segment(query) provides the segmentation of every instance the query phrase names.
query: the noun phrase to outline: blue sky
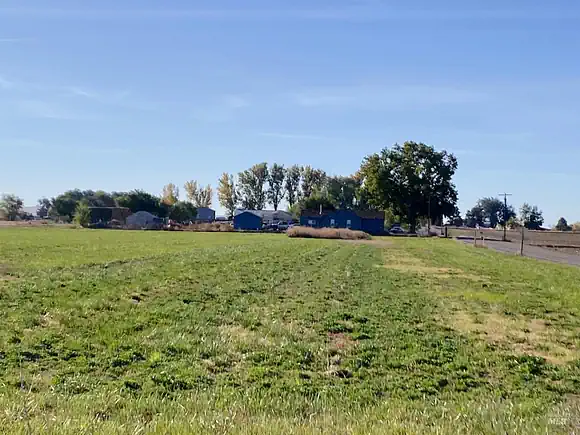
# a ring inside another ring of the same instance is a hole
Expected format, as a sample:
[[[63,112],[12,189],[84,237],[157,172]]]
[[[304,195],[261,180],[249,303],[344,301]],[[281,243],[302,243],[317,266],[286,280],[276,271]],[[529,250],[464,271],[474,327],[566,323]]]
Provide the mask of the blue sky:
[[[491,1],[271,0],[115,0],[3,0],[0,9],[0,192],[16,193],[32,206],[40,196],[53,196],[69,188],[117,190],[140,188],[159,194],[164,184],[195,179],[215,186],[222,171],[236,173],[257,162],[309,164],[336,175],[355,172],[364,156],[396,142],[415,140],[454,152],[460,160],[456,178],[462,214],[480,197],[508,191],[516,208],[526,201],[538,205],[551,225],[562,215],[570,221],[580,221],[580,164],[580,3],[573,0],[529,0]]]

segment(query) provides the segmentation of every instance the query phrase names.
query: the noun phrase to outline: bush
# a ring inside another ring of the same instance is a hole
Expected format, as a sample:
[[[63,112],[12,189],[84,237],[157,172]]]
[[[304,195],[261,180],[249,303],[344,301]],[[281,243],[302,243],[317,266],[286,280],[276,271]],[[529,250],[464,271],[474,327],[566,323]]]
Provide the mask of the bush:
[[[355,231],[347,229],[323,228],[320,229],[300,226],[296,226],[288,229],[287,233],[288,237],[314,238],[329,239],[361,240],[367,240],[372,239],[370,235],[362,231]]]
[[[88,227],[91,221],[91,213],[87,203],[82,202],[77,205],[75,211],[74,222],[82,227]]]
[[[186,231],[205,232],[231,232],[235,230],[231,225],[223,223],[201,223],[199,224],[192,224],[182,228]]]

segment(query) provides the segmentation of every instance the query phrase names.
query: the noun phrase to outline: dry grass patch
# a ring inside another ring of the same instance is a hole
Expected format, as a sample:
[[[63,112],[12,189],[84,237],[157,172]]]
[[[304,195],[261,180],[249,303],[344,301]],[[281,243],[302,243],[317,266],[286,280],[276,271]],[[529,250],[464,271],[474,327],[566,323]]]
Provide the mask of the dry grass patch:
[[[324,228],[314,228],[308,227],[296,226],[288,229],[287,233],[288,237],[301,238],[335,239],[354,240],[370,240],[372,236],[362,231],[357,231],[346,229]]]
[[[444,267],[436,267],[427,265],[422,261],[416,258],[410,257],[397,257],[389,256],[385,261],[384,267],[393,270],[404,273],[409,273],[424,276],[429,276],[434,278],[443,280],[458,279],[463,279],[476,282],[485,282],[489,280],[485,277],[471,274],[459,269]]]
[[[267,336],[259,334],[256,332],[239,325],[224,325],[219,328],[221,335],[226,342],[245,345],[254,345],[258,344],[267,346],[272,344],[271,340]]]
[[[329,342],[329,346],[332,351],[347,351],[355,347],[357,343],[354,339],[347,335],[343,333],[329,333],[328,336]]]
[[[552,364],[564,364],[578,358],[580,354],[575,347],[570,348],[558,343],[559,339],[567,338],[559,331],[550,327],[541,319],[528,320],[520,316],[508,316],[495,313],[481,313],[474,316],[459,310],[452,318],[452,326],[457,330],[475,334],[491,343],[506,347],[518,354],[542,357]]]
[[[183,231],[204,232],[232,232],[235,230],[231,225],[222,223],[202,223],[200,224],[194,224],[182,227]]]
[[[48,312],[40,316],[40,320],[39,322],[41,326],[46,327],[50,327],[57,328],[61,326],[61,324],[58,319],[54,319],[56,318],[50,313]]]
[[[325,373],[326,375],[340,378],[348,378],[352,377],[352,372],[343,365],[344,360],[350,352],[350,351],[356,347],[357,343],[349,336],[343,333],[328,333],[328,347],[327,352],[328,358],[327,369]]]

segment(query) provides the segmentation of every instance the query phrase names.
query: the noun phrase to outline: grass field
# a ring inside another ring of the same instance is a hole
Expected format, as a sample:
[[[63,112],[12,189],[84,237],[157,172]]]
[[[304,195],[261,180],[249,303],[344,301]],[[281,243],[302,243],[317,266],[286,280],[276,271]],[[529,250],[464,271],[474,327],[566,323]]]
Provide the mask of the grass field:
[[[580,269],[498,254],[484,249],[474,249],[451,240],[383,239],[362,242],[298,239],[277,235],[183,233],[11,228],[0,230],[0,433],[109,433],[238,433],[242,434],[281,433],[569,433],[580,425]]]

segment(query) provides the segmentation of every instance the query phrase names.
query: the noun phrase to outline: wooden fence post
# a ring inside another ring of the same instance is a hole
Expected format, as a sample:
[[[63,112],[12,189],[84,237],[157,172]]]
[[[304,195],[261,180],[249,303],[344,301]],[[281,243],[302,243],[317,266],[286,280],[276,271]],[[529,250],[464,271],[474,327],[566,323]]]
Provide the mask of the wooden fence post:
[[[524,255],[524,244],[525,232],[525,228],[526,227],[522,226],[521,235],[520,256],[522,256]]]

